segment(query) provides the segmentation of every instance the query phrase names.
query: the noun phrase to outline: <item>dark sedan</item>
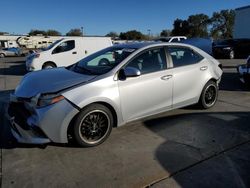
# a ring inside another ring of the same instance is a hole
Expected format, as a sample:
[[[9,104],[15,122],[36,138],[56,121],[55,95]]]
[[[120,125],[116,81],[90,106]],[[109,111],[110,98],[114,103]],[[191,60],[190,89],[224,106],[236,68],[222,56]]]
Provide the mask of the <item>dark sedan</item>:
[[[250,39],[226,39],[228,40],[223,40],[216,42],[213,46],[213,56],[216,58],[227,58],[231,59],[238,58],[247,58],[250,54]]]

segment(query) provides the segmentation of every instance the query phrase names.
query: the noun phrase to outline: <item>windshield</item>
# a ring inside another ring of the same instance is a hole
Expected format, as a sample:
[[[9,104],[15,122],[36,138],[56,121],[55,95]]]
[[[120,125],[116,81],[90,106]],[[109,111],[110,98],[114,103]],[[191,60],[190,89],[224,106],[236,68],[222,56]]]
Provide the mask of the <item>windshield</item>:
[[[47,47],[42,50],[44,51],[52,49],[55,45],[56,45],[64,39],[59,39],[61,40],[58,40],[53,43]]]
[[[73,71],[86,74],[90,74],[99,75],[104,74],[108,72],[116,66],[127,57],[136,50],[132,48],[111,47],[109,47],[93,54],[85,58],[80,61],[73,67]]]

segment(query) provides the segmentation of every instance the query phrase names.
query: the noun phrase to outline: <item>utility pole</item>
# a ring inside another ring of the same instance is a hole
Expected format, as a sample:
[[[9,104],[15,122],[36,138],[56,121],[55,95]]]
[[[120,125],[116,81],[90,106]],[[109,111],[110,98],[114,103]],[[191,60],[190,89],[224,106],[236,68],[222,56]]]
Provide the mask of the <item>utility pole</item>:
[[[83,27],[81,27],[81,32],[83,37]]]

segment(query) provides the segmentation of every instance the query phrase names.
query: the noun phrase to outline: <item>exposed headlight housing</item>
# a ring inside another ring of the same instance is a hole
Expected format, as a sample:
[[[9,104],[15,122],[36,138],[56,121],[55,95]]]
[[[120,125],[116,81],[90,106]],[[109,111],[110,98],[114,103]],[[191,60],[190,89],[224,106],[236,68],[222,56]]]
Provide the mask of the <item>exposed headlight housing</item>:
[[[49,105],[54,104],[64,99],[65,97],[61,95],[51,94],[46,94],[44,95],[40,95],[42,96],[38,99],[37,106],[38,107],[44,107]]]

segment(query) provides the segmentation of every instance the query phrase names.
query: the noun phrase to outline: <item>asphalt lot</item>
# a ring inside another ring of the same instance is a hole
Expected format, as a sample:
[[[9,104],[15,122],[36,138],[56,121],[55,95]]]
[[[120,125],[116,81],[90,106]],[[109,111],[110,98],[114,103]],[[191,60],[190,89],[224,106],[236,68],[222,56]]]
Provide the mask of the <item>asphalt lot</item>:
[[[17,85],[19,81],[26,72],[24,66],[23,58],[0,59],[0,136],[1,141],[0,166],[0,187],[116,187],[142,187],[146,186],[159,187],[250,187],[250,92],[240,83],[236,71],[236,66],[245,60],[220,60],[224,67],[224,74],[221,83],[218,102],[214,108],[207,110],[200,110],[192,107],[176,110],[159,115],[151,119],[141,121],[113,130],[109,139],[100,146],[92,148],[80,148],[74,145],[56,144],[50,144],[45,146],[17,144],[11,135],[8,124],[4,116],[5,108],[9,94]]]

